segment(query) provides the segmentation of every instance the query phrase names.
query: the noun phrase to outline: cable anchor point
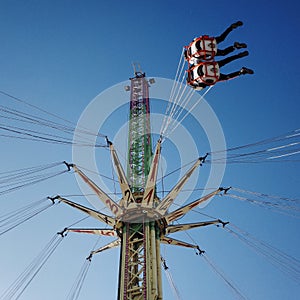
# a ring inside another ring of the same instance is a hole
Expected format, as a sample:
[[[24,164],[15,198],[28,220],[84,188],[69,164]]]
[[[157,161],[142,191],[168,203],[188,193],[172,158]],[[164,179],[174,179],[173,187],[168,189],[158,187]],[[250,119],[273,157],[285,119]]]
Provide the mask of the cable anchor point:
[[[229,222],[225,222],[220,219],[218,219],[218,222],[223,225],[222,226],[224,229],[226,225],[230,223]],[[220,225],[217,225],[218,228]]]
[[[68,234],[66,233],[68,229],[67,227],[65,228],[60,232],[57,232],[57,234],[62,236],[63,237],[64,237]]]
[[[204,164],[207,157],[209,154],[210,153],[206,153],[206,155],[201,157],[199,157],[200,162],[200,166],[202,166],[203,162]]]
[[[166,260],[162,257],[161,256],[161,261],[163,265],[164,270],[168,270],[169,268],[166,263]]]
[[[224,192],[223,195],[227,194],[227,193],[231,188],[231,186],[227,188],[221,187],[219,188],[220,192],[223,191]]]
[[[60,196],[56,195],[58,196],[52,197],[48,196],[47,199],[51,200],[53,204],[55,204],[55,200],[59,199]]]
[[[93,256],[93,252],[90,252],[89,256],[85,259],[88,260],[90,263]]]
[[[106,139],[107,147],[110,147],[112,144],[113,143],[109,140],[107,136],[104,138]]]
[[[205,252],[203,249],[202,251],[198,245],[197,244],[197,248],[195,248],[199,251],[195,253],[197,254],[195,255],[200,255],[200,256],[204,254]]]
[[[71,163],[72,164],[70,164],[65,161],[62,162],[67,166],[68,171],[72,170],[70,169],[75,165]]]

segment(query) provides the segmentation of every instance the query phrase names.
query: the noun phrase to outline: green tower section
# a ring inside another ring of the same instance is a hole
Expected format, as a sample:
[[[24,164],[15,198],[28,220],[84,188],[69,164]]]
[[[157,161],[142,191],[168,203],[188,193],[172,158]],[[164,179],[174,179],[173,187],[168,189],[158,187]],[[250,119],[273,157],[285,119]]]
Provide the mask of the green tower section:
[[[149,93],[149,84],[145,76],[145,73],[139,72],[135,72],[135,77],[131,78],[130,95],[129,127],[128,144],[128,158],[127,177],[130,183],[132,192],[135,193],[143,193],[145,185],[150,168],[152,153],[151,133],[150,126],[150,116]]]

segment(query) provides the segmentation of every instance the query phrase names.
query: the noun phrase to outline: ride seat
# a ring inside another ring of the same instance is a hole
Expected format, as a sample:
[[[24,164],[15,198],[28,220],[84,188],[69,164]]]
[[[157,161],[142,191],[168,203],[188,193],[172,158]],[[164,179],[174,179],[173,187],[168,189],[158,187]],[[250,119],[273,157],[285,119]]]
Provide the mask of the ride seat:
[[[192,86],[194,87],[198,85],[198,84],[213,85],[219,80],[220,76],[220,69],[218,63],[214,61],[210,62],[202,62],[192,67],[188,70],[188,76],[187,83]]]
[[[205,35],[194,39],[186,48],[186,59],[189,61],[193,58],[205,60],[213,60],[215,55],[216,55],[217,49],[217,43],[215,38]]]

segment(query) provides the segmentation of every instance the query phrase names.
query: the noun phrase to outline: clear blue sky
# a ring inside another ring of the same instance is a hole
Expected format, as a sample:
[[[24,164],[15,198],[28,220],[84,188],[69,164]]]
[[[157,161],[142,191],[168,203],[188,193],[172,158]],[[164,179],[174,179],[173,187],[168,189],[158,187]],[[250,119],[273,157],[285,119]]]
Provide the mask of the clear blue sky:
[[[225,67],[226,72],[234,71],[243,66],[253,68],[256,74],[217,84],[206,97],[221,123],[228,147],[243,145],[279,135],[299,128],[299,32],[299,2],[290,0],[284,1],[227,1],[217,0],[210,3],[175,1],[81,1],[34,0],[20,1],[0,1],[0,89],[43,109],[76,123],[82,112],[92,99],[107,88],[126,80],[133,75],[132,62],[138,61],[149,77],[160,77],[174,79],[182,47],[200,34],[219,35],[229,24],[241,19],[245,25],[233,32],[223,45],[228,46],[235,41],[247,42],[250,55]],[[224,273],[250,299],[299,299],[300,286],[222,228],[213,227],[190,231],[193,238]],[[82,214],[60,204],[0,237],[1,256],[0,261],[1,270],[0,295],[8,287],[48,242],[55,233],[81,218]],[[299,218],[284,215],[232,199],[223,200],[218,198],[206,207],[203,212],[232,223],[289,254],[299,259]],[[69,234],[37,276],[20,299],[65,299],[86,257],[98,238]],[[162,250],[182,299],[233,299],[234,295],[222,279],[215,274],[203,258],[196,256],[192,250],[166,247]],[[222,185],[269,194],[299,199],[299,162],[275,162],[274,163],[228,164]],[[1,172],[59,161],[72,161],[72,147],[9,139],[0,136],[1,148]],[[119,250],[114,250],[94,256],[80,299],[116,299]],[[32,201],[56,194],[80,194],[74,174],[68,173],[51,180],[0,196],[3,214]],[[0,104],[18,109],[24,109],[17,103],[1,95]],[[174,299],[171,290],[164,276],[164,299]],[[100,162],[108,153],[100,149],[98,158]],[[111,169],[106,168],[106,175],[111,177]],[[199,153],[208,152],[199,145]],[[111,136],[115,130],[103,133]],[[103,238],[98,245],[102,245],[107,241]],[[191,220],[195,221],[198,215],[192,215]],[[199,216],[201,222],[205,217]]]

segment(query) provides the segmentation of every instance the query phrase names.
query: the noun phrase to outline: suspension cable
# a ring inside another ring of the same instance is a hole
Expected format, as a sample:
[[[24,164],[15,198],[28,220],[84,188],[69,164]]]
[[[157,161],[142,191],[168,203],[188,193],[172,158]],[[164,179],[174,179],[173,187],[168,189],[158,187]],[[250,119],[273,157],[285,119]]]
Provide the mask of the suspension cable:
[[[254,195],[261,198],[265,198],[266,197],[272,199],[285,201],[293,203],[300,203],[300,199],[285,197],[273,195],[268,194],[264,193],[251,191],[235,187],[231,187],[232,190],[243,193]]]
[[[164,121],[162,125],[160,135],[164,136],[167,129],[172,121],[174,114],[176,114],[176,110],[181,108],[180,107],[179,102],[180,102],[183,95],[187,87],[184,83],[185,78],[185,74],[182,74],[185,63],[184,59],[183,58],[183,50],[180,59],[179,65],[181,64],[180,72],[175,75],[179,75],[175,79],[169,99],[169,104],[166,111]],[[184,88],[180,95],[180,92],[182,89],[183,86]],[[172,106],[171,104],[172,101]]]
[[[166,261],[161,255],[161,263],[166,275],[167,279],[172,291],[173,295],[175,299],[179,300],[181,299],[179,291],[176,285],[175,286],[175,282],[169,268],[166,263]]]
[[[31,185],[36,184],[49,179],[60,175],[70,171],[70,168],[66,162],[58,162],[49,164],[26,168],[10,171],[0,173],[0,195],[2,195],[19,189]],[[64,165],[67,166],[67,170],[59,171],[43,172],[46,170],[52,169],[60,165]]]
[[[225,196],[255,205],[281,213],[286,214],[290,216],[296,217],[300,217],[300,212],[299,199],[292,199],[285,197],[281,197],[254,192],[243,190],[238,188],[230,187],[230,191],[223,194]],[[231,190],[237,192],[238,194],[232,193],[231,194]],[[247,194],[250,195],[251,196],[247,196]],[[244,195],[238,195],[242,194]]]
[[[212,152],[209,153],[218,153],[226,151],[226,152],[231,151],[239,150],[244,148],[248,148],[251,147],[265,144],[269,144],[273,142],[291,139],[292,138],[299,137],[300,135],[300,129],[296,129],[280,135],[274,137],[268,138],[251,143],[243,145],[232,147],[228,149],[224,150],[220,150]]]
[[[85,261],[81,268],[81,269],[72,287],[67,296],[67,300],[76,300],[79,298],[82,287],[87,275],[91,262],[91,260],[87,259],[85,259]]]
[[[176,126],[173,127],[170,131],[166,137],[170,136],[174,131],[183,121],[190,113],[199,103],[202,99],[203,100],[207,93],[211,90],[213,86],[210,86],[203,95],[202,94],[199,98],[193,105],[186,113],[181,119],[180,122],[177,123]]]
[[[90,255],[86,258],[84,263],[71,289],[68,294],[67,299],[68,300],[77,300],[79,297],[85,280],[89,269],[91,264],[91,260],[93,255],[93,253],[97,246],[102,236],[99,236],[97,240],[94,244],[91,251],[90,250]]]
[[[225,282],[231,289],[238,298],[241,299],[247,300],[247,297],[245,297],[232,281],[233,280],[229,280],[227,276],[225,275],[223,271],[220,270],[220,268],[217,268],[216,264],[213,263],[211,259],[209,259],[206,252],[205,251],[201,251],[200,254],[200,256],[204,258],[205,260],[210,266]],[[196,242],[189,233],[185,231],[185,233],[194,244],[198,244]],[[223,226],[223,228],[226,228],[226,226]],[[196,254],[198,254],[197,251]]]
[[[295,156],[300,153],[300,142],[299,138],[300,136],[299,129],[291,131],[285,134],[262,140],[252,143],[239,146],[233,147],[227,149],[211,152],[208,154],[221,153],[230,153],[227,157],[227,162],[231,163],[254,162],[263,162],[261,161],[270,162],[275,161],[280,158],[286,158],[284,161],[288,161],[288,157]],[[222,162],[226,159],[225,155],[224,158],[221,157],[210,162],[216,163]],[[237,150],[244,150],[248,148],[257,149],[253,151],[236,153]],[[263,148],[260,147],[265,145],[271,145]],[[295,159],[290,161],[296,161]],[[282,159],[278,161],[283,161]]]
[[[166,123],[169,117],[168,116],[172,110],[174,105],[174,101],[173,103],[172,101],[174,97],[174,94],[177,88],[178,84],[178,78],[182,77],[181,76],[184,65],[183,55],[184,51],[184,49],[182,49],[182,50],[177,68],[176,74],[174,80],[171,91],[167,107],[165,112],[164,117],[160,131],[161,134],[163,134]]]
[[[1,300],[17,300],[23,293],[38,273],[48,260],[58,246],[61,242],[64,236],[62,235],[55,234],[53,237],[41,252],[21,274],[0,297]]]
[[[258,239],[249,233],[230,223],[229,228],[225,226],[225,230],[236,237],[253,250],[257,253],[261,255],[268,260],[271,264],[284,273],[299,284],[300,282],[300,261],[293,257],[287,254],[275,247],[263,241]]]
[[[213,270],[216,274],[220,276],[226,284],[230,287],[231,291],[233,291],[234,295],[239,299],[245,299],[243,300],[249,299],[244,295],[242,293],[236,286],[233,282],[233,281],[228,279],[228,278],[221,269],[217,267],[215,263],[208,257],[206,253],[202,255],[202,256],[208,264]]]
[[[10,138],[25,139],[35,141],[41,141],[49,143],[66,144],[72,144],[81,146],[85,146],[106,147],[106,145],[97,143],[94,146],[94,140],[89,138],[89,136],[93,137],[106,137],[103,134],[95,132],[91,132],[84,128],[74,127],[76,124],[38,107],[2,91],[0,91],[1,94],[24,104],[32,109],[32,108],[50,116],[73,125],[73,126],[67,125],[43,118],[39,116],[12,108],[0,105],[0,118],[13,122],[13,125],[6,124],[0,124],[0,130],[9,132],[9,134],[0,134],[0,136]],[[63,132],[63,133],[72,135],[69,139],[62,136],[55,134],[46,133],[45,131],[35,130],[25,127],[25,125],[32,126],[43,126],[54,130]],[[73,135],[75,128],[77,133],[76,140],[73,140]],[[15,126],[16,123],[20,123],[20,126]]]
[[[180,108],[178,108],[175,112],[175,107],[173,113],[168,120],[168,123],[165,129],[164,133],[161,134],[163,135],[168,135],[166,136],[170,135],[166,133],[168,128],[170,132],[173,126],[174,127],[177,123],[180,116],[182,114],[195,92],[193,89],[189,89],[188,93],[184,96],[184,100],[183,98],[181,105],[180,103]],[[180,99],[184,94],[187,86],[185,86],[184,91],[183,89],[181,96],[178,98]]]
[[[50,202],[51,199],[47,198],[45,198],[31,203],[15,211],[8,213],[4,215],[0,216],[0,236],[9,231],[15,228],[20,225],[36,216],[55,204],[58,204],[54,200]],[[49,201],[46,204],[45,201]]]
[[[12,95],[8,93],[1,90],[0,91],[1,94],[10,98],[31,108],[33,108],[39,111],[48,115],[56,118],[67,123],[74,125],[76,125],[76,123],[72,122],[61,117],[53,113],[46,111],[46,110],[39,107],[35,105],[31,104],[23,99],[20,98]],[[106,135],[99,133],[97,134],[102,137],[106,137]],[[85,128],[84,130],[86,130]]]

